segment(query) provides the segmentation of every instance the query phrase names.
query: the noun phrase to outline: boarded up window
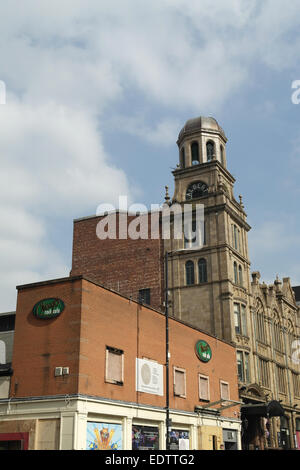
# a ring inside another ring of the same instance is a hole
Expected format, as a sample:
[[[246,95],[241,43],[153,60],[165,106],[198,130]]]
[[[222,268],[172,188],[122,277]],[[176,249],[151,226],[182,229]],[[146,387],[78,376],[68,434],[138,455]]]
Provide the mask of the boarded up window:
[[[205,400],[209,401],[210,397],[209,396],[209,378],[205,376],[201,375],[199,375],[199,397],[201,400]]]
[[[186,382],[185,371],[181,369],[178,369],[174,368],[174,394],[177,396],[185,397],[186,393]]]
[[[230,397],[229,392],[229,384],[226,382],[221,381],[220,385],[221,391],[221,399],[228,400],[229,400]]]
[[[123,351],[114,348],[108,347],[106,349],[106,381],[112,383],[123,384],[123,359],[124,355]]]

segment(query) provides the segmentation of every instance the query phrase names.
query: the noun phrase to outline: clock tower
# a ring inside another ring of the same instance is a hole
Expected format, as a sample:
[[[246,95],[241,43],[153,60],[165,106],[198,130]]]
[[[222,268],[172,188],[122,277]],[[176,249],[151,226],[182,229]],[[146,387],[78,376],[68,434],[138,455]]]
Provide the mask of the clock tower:
[[[249,271],[250,267],[247,236],[250,227],[247,222],[241,196],[236,200],[234,194],[235,179],[227,169],[226,145],[227,139],[223,130],[213,117],[199,117],[187,121],[179,134],[177,142],[179,150],[179,163],[173,172],[175,185],[173,197],[169,204],[192,205],[193,209],[199,204],[204,205],[204,236],[201,248],[191,249],[190,241],[183,235],[181,239],[172,238],[165,241],[164,251],[168,253],[168,275],[169,309],[170,314],[181,320],[185,321],[228,341],[237,341],[237,336],[247,338],[249,328],[250,278]]]

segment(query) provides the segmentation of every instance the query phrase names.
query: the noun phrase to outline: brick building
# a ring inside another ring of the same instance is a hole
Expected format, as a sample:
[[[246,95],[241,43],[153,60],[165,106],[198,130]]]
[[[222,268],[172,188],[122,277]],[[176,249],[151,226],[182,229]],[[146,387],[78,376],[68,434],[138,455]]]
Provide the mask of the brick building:
[[[236,198],[234,192],[235,179],[229,171],[226,147],[227,139],[224,131],[215,119],[210,117],[197,117],[186,122],[178,136],[178,164],[174,172],[174,192],[172,198],[167,195],[166,202],[171,207],[191,204],[194,212],[197,204],[204,205],[204,231],[201,248],[190,249],[190,240],[185,237],[160,240],[100,240],[96,233],[98,217],[74,220],[73,259],[72,274],[82,274],[104,283],[109,282],[109,286],[135,298],[146,291],[148,303],[162,310],[165,289],[163,269],[165,257],[168,252],[168,284],[170,315],[235,345],[237,366],[241,400],[245,402],[244,415],[245,426],[254,420],[251,432],[245,430],[243,448],[300,448],[299,430],[300,426],[300,378],[299,364],[293,358],[293,346],[300,337],[299,306],[295,294],[299,294],[298,289],[292,290],[289,277],[268,286],[259,282],[260,274],[256,272],[251,274],[248,241],[249,226],[242,196]],[[272,410],[278,414],[270,419],[269,410],[255,407],[275,400],[282,404]],[[256,410],[255,418],[248,414]]]
[[[17,448],[22,445],[30,449],[75,449],[98,448],[165,448],[166,391],[165,372],[165,315],[81,276],[65,278],[17,287],[18,293],[11,380],[9,397],[0,399],[0,447]],[[240,448],[240,428],[238,391],[234,347],[226,342],[177,320],[169,318],[170,378],[170,417],[172,421],[171,439],[173,448],[184,445],[185,448],[200,449]]]

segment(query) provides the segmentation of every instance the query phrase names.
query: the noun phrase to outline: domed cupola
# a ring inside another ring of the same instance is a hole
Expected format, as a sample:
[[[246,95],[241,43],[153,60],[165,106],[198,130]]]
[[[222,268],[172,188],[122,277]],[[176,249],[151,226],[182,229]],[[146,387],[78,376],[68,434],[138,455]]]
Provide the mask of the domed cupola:
[[[200,117],[189,119],[181,130],[178,136],[177,144],[179,148],[180,166],[183,169],[191,166],[209,162],[213,160],[218,160],[226,168],[226,162],[225,147],[227,140],[224,131],[218,123],[213,117],[206,117],[200,116]]]

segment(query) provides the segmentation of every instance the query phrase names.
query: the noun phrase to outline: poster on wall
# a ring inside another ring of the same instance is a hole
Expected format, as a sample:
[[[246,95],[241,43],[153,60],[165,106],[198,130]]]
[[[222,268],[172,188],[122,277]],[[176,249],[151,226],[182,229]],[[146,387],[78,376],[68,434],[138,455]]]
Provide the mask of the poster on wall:
[[[95,422],[87,422],[87,437],[86,450],[122,450],[122,425],[120,424],[103,423]]]
[[[144,359],[136,358],[136,391],[163,396],[164,392],[163,387],[163,366],[156,362]]]
[[[159,431],[157,427],[141,426],[134,425],[132,428],[132,450],[159,450]]]
[[[189,432],[187,431],[178,430],[172,429],[170,435],[170,449],[173,450],[189,450]]]

